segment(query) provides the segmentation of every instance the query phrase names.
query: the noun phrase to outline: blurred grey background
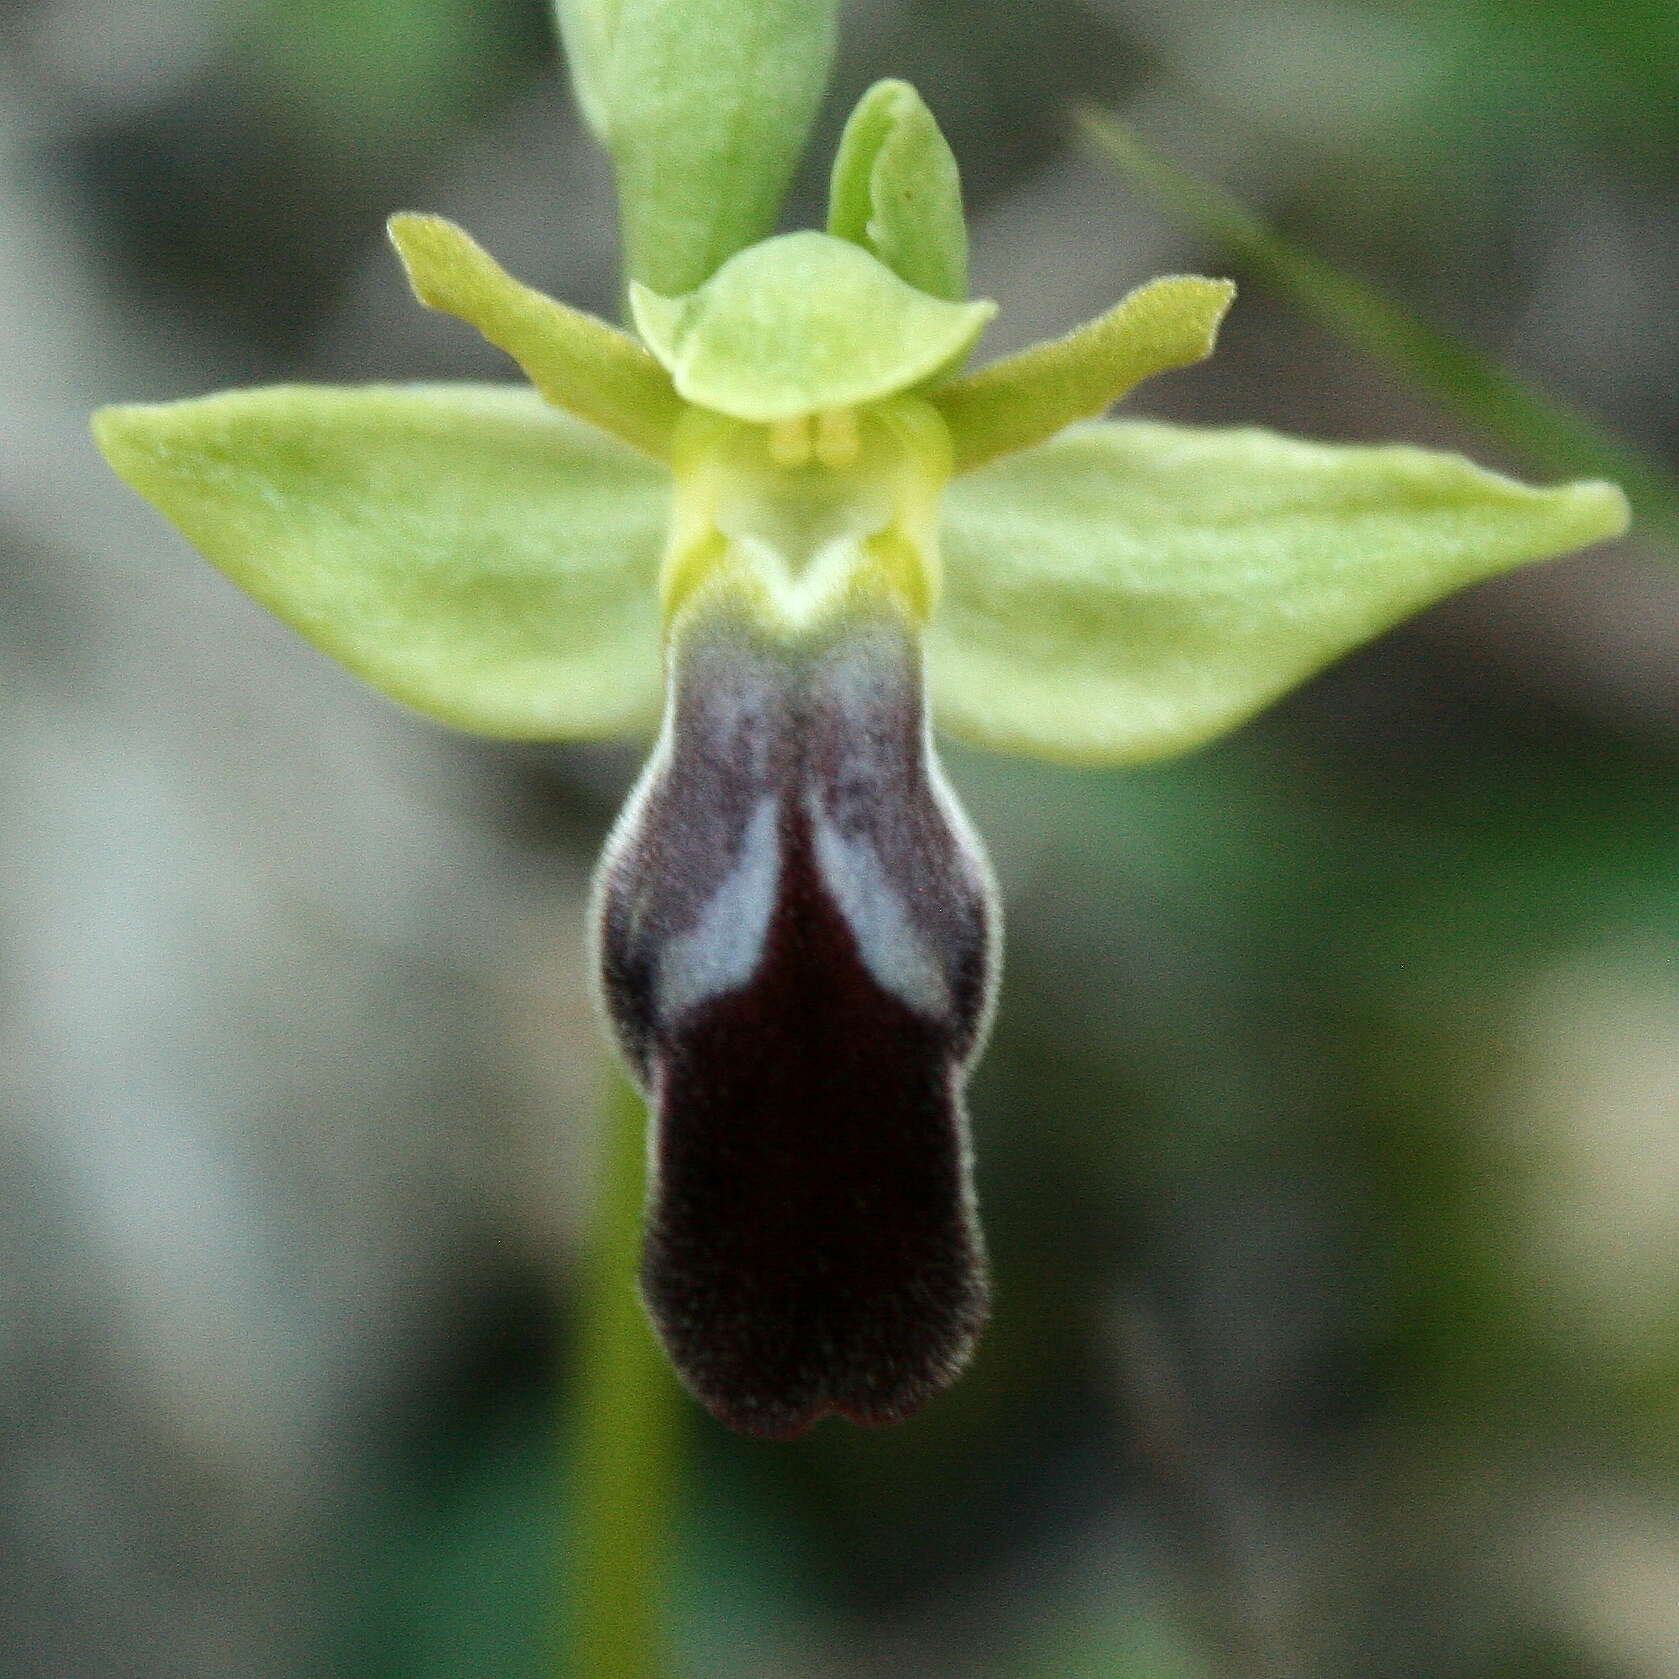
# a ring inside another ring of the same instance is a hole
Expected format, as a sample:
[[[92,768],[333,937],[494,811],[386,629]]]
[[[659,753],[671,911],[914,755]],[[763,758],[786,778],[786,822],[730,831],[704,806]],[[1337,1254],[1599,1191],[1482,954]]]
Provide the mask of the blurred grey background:
[[[16,1679],[535,1675],[546,1582],[565,1567],[563,1386],[573,1234],[583,1205],[601,1055],[580,958],[591,857],[637,763],[635,750],[513,748],[443,733],[364,691],[226,585],[102,468],[85,433],[92,406],[264,381],[507,377],[467,330],[413,306],[381,236],[393,208],[455,216],[523,279],[605,312],[617,284],[607,177],[570,110],[540,0],[15,0],[0,16],[0,1033],[0,1672]],[[889,1435],[830,1426],[784,1448],[736,1442],[693,1414],[679,1610],[684,1673],[838,1679],[1673,1679],[1679,1645],[1679,573],[1638,539],[1473,590],[1346,662],[1233,740],[1174,766],[1100,776],[951,753],[950,768],[994,854],[1009,911],[1009,962],[996,1038],[972,1093],[1000,1310],[977,1365],[952,1395]],[[964,164],[979,292],[1002,302],[993,351],[1068,327],[1158,271],[1226,267],[1070,141],[1070,105],[1098,101],[1316,249],[1671,460],[1679,402],[1679,11],[1665,0],[850,0],[835,86],[790,220],[811,223],[844,111],[879,74],[917,82]],[[1146,388],[1139,412],[1458,447],[1517,472],[1525,466],[1249,284],[1211,364]]]

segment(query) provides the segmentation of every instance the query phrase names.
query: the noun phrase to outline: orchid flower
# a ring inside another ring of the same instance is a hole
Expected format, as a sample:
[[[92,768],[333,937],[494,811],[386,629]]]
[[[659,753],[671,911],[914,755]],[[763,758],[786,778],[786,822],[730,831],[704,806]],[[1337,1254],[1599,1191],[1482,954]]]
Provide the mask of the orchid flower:
[[[617,166],[634,335],[526,288],[448,221],[397,215],[389,230],[420,301],[468,322],[511,357],[534,387],[458,385],[259,389],[101,412],[95,432],[112,466],[236,583],[375,688],[446,724],[533,741],[658,735],[597,872],[599,990],[617,1043],[653,1112],[642,1293],[678,1372],[700,1401],[736,1429],[785,1438],[832,1411],[865,1423],[898,1420],[955,1377],[972,1350],[988,1301],[962,1093],[990,1015],[1000,946],[997,900],[983,852],[938,767],[930,727],[1000,750],[1101,767],[1158,758],[1212,740],[1355,645],[1463,584],[1618,533],[1627,521],[1622,495],[1602,482],[1530,489],[1444,453],[1299,442],[1255,429],[1206,430],[1098,416],[1139,381],[1207,355],[1233,287],[1197,276],[1154,279],[1087,326],[971,373],[962,368],[994,308],[966,297],[967,240],[955,162],[931,114],[906,83],[877,83],[851,116],[834,163],[827,230],[770,234],[825,76],[832,9],[806,0],[562,0],[579,102]]]

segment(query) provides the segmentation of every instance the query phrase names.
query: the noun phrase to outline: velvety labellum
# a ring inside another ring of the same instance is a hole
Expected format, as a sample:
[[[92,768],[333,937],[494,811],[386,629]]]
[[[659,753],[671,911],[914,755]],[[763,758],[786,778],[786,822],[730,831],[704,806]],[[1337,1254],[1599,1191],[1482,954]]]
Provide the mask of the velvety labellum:
[[[899,1420],[958,1375],[986,1315],[987,1291],[960,1087],[986,1027],[994,961],[995,911],[985,862],[930,753],[915,635],[894,615],[845,622],[791,649],[719,612],[679,635],[665,733],[602,863],[599,935],[605,1000],[624,1050],[651,1097],[654,1124],[642,1291],[683,1381],[724,1422],[747,1433],[788,1438],[830,1412],[873,1424]]]

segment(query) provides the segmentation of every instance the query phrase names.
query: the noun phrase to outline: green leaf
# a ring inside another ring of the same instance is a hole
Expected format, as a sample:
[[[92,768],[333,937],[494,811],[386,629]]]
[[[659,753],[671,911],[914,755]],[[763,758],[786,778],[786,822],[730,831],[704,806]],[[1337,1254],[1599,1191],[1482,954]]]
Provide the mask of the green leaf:
[[[730,259],[702,289],[671,299],[632,283],[631,303],[637,328],[688,401],[749,422],[768,423],[880,399],[912,387],[956,361],[970,348],[996,308],[989,302],[954,304],[913,289],[857,245],[822,233],[802,232],[764,241]]]
[[[459,227],[435,215],[400,214],[390,217],[388,231],[420,303],[466,321],[517,363],[545,399],[659,460],[668,458],[673,428],[683,408],[668,375],[637,341],[597,318],[571,308],[513,279]]]
[[[959,473],[1044,441],[1072,423],[1097,416],[1145,378],[1205,359],[1212,351],[1219,326],[1235,295],[1231,282],[1192,276],[1165,276],[1137,288],[1106,313],[1058,339],[1042,342],[929,393],[951,429]]]
[[[1143,144],[1127,126],[1103,111],[1082,111],[1081,127],[1102,158],[1173,213],[1221,245],[1226,252],[1332,332],[1436,398],[1444,406],[1547,473],[1600,476],[1623,484],[1643,533],[1660,532],[1670,546],[1679,543],[1679,482],[1665,466],[1595,421],[1497,364],[1492,358],[1410,314],[1369,285],[1289,243],[1217,185],[1190,174]]]
[[[598,737],[638,731],[657,719],[661,687],[656,578],[668,499],[667,476],[618,444],[546,407],[522,387],[464,386],[273,387],[159,405],[106,408],[94,420],[95,438],[116,472],[176,525],[213,564],[301,634],[386,694],[446,723],[487,734],[527,738]]]
[[[967,297],[967,235],[957,163],[935,120],[913,87],[898,79],[875,83],[858,102],[843,133],[831,177],[828,233],[864,247],[912,286],[931,295],[959,303]]]
[[[612,157],[617,184],[627,277],[673,297],[697,288],[728,258],[771,232],[825,87],[833,50],[836,0],[558,0],[559,21],[580,105],[590,126]]]
[[[994,748],[1090,764],[1146,760],[1193,747],[1235,726],[1333,659],[1453,590],[1522,563],[1558,555],[1623,531],[1628,510],[1617,488],[1592,481],[1536,490],[1477,468],[1460,457],[1405,447],[1343,447],[1293,440],[1259,430],[1200,430],[1138,422],[1088,426],[951,485],[945,502],[945,590],[928,634],[929,677],[936,718],[953,732]]]

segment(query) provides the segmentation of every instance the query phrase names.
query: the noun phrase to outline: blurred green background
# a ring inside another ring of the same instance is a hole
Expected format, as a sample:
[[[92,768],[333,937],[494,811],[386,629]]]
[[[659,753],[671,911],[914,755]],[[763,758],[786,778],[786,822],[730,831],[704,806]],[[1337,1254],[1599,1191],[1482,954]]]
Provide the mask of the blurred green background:
[[[587,872],[636,754],[498,746],[436,731],[363,691],[238,596],[105,473],[84,434],[89,407],[265,380],[505,377],[492,351],[410,303],[380,231],[395,207],[456,216],[523,279],[604,312],[616,287],[607,175],[568,107],[540,0],[17,0],[0,15],[0,907],[8,995],[0,1078],[0,1673],[164,1679],[531,1679],[544,1601],[567,1572],[561,1394],[600,1059],[581,954]],[[1085,774],[950,753],[951,772],[995,855],[1010,923],[1002,1012],[972,1097],[999,1309],[973,1371],[915,1422],[881,1435],[829,1424],[792,1446],[739,1442],[689,1410],[677,1608],[682,1674],[738,1679],[1673,1679],[1679,1646],[1679,570],[1635,539],[1479,588],[1383,639],[1213,751],[1135,774]],[[1667,0],[849,0],[836,82],[792,220],[816,219],[822,171],[849,102],[882,73],[918,83],[962,159],[975,231],[975,289],[1003,303],[993,350],[1071,326],[1155,272],[1227,267],[1070,140],[1069,107],[1097,101],[1322,254],[1671,460],[1679,406],[1679,11]],[[1149,386],[1136,407],[1160,417],[1462,447],[1495,466],[1533,470],[1250,284],[1210,365]]]

